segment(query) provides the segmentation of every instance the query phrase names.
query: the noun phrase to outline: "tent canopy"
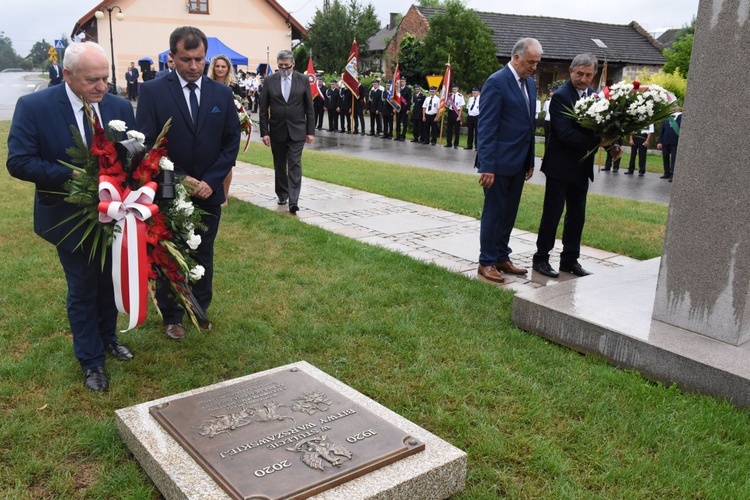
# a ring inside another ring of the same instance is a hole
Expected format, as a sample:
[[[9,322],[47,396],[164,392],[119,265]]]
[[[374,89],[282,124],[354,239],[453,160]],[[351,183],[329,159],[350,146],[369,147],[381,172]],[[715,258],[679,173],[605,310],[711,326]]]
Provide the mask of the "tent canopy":
[[[235,51],[223,43],[216,37],[207,37],[208,43],[208,47],[206,55],[206,64],[209,64],[212,58],[217,55],[226,55],[234,66],[241,65],[247,66],[249,58]],[[168,50],[158,54],[158,60],[161,66],[166,65],[169,50]]]
[[[149,57],[143,57],[138,60],[138,63],[146,62],[150,64],[153,64],[153,60]]]

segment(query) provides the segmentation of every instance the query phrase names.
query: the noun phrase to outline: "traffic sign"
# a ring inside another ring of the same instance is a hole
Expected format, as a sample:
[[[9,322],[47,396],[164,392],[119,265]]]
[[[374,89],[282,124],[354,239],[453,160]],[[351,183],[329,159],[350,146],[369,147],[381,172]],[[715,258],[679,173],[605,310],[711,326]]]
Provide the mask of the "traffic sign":
[[[64,49],[65,47],[65,45],[64,40],[60,39],[56,39],[55,41],[54,39],[54,45],[55,49]]]

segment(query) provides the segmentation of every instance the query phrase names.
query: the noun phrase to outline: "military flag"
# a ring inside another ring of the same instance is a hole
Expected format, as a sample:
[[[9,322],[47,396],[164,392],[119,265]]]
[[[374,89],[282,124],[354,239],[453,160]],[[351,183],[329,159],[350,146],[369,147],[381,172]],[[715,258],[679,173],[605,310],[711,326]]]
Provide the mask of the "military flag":
[[[359,99],[358,63],[358,44],[354,39],[342,79],[345,85],[353,94],[354,98]]]

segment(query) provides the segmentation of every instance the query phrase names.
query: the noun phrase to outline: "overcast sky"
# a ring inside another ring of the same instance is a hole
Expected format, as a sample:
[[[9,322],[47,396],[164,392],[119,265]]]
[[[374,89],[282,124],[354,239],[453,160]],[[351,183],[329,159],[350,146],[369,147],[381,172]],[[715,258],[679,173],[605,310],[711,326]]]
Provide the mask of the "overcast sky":
[[[624,3],[595,2],[590,0],[523,0],[519,1],[497,0],[469,0],[467,6],[479,11],[578,19],[615,24],[627,24],[634,20],[650,32],[661,31],[667,28],[679,28],[688,23],[697,12],[698,0],[630,0]],[[0,21],[0,30],[12,40],[14,48],[20,55],[25,56],[35,42],[44,38],[48,43],[64,34],[69,36],[76,21],[84,14],[99,3],[95,0],[2,0],[2,17]],[[305,27],[310,23],[317,9],[322,9],[323,0],[276,0],[286,9]],[[411,4],[402,0],[358,0],[364,5],[372,2],[383,26],[387,25],[391,11],[405,14]]]

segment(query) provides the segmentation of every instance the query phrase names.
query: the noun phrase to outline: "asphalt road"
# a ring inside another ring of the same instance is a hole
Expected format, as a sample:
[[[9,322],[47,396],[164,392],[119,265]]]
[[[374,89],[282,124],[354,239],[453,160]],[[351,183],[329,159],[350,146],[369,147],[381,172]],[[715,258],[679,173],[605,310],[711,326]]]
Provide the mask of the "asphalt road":
[[[46,80],[39,79],[39,73],[13,72],[0,72],[0,120],[11,120],[15,107],[16,101],[23,95],[33,92],[39,87],[46,87]]]

